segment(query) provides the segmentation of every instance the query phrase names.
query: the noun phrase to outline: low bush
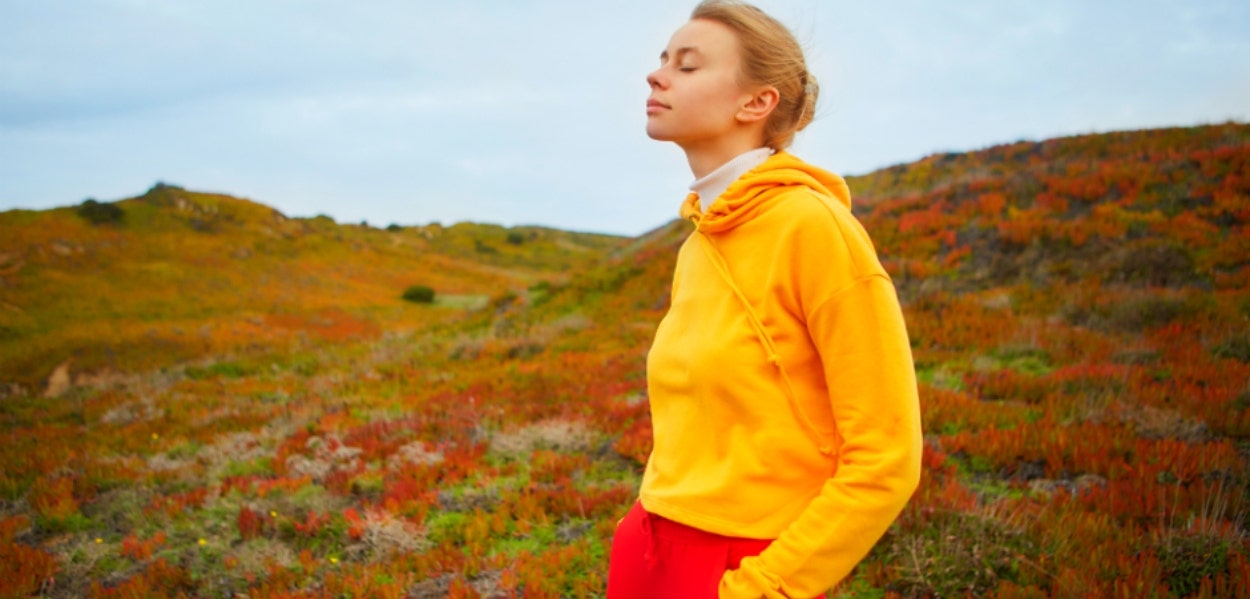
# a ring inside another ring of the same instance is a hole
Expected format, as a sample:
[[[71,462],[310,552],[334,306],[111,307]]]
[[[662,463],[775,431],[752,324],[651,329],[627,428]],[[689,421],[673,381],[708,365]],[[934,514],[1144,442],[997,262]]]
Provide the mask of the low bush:
[[[233,362],[219,362],[206,366],[188,366],[185,370],[185,374],[189,379],[198,380],[217,378],[236,379],[254,375],[259,372],[259,368],[255,366]]]
[[[1216,346],[1213,350],[1213,355],[1218,358],[1233,359],[1245,363],[1250,363],[1250,338],[1244,337],[1233,337]]]
[[[1115,330],[1129,332],[1142,331],[1163,326],[1168,324],[1192,311],[1183,299],[1152,294],[1128,299],[1110,304],[1106,309],[1105,322],[1107,326]]]
[[[432,303],[435,298],[435,290],[429,286],[419,285],[409,286],[404,292],[402,296],[405,300],[416,303]]]
[[[1234,546],[1229,542],[1216,535],[1196,533],[1181,533],[1165,536],[1155,549],[1170,590],[1179,597],[1187,597],[1199,591],[1203,578],[1213,580],[1228,573],[1230,552]]]
[[[112,225],[119,224],[124,218],[124,212],[118,205],[111,203],[102,203],[90,198],[84,201],[76,210],[77,215],[90,223],[94,225]]]
[[[1155,244],[1137,247],[1108,256],[1112,263],[1108,273],[1108,282],[1121,282],[1139,286],[1160,287],[1178,287],[1194,283],[1198,280],[1193,258],[1188,250],[1177,245],[1161,244]]]
[[[1017,522],[1003,521],[989,510],[979,513],[966,513],[951,511],[934,511],[926,516],[927,523],[901,521],[874,549],[870,560],[889,564],[890,580],[886,589],[910,597],[933,596],[942,597],[983,596],[1004,582],[1028,585],[1040,583],[1035,572],[1022,566],[1021,562],[1036,563],[1039,550]]]

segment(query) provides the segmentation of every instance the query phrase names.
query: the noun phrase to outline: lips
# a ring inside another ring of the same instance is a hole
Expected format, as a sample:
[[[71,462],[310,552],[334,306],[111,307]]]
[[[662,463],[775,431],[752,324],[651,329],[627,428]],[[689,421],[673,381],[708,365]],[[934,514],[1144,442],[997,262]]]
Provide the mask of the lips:
[[[646,106],[648,115],[664,110],[671,109],[671,106],[654,99],[649,99]]]

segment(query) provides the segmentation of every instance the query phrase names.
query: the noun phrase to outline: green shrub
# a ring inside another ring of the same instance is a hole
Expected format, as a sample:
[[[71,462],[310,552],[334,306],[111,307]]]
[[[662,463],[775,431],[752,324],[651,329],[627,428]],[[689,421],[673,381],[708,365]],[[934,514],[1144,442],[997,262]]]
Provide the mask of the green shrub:
[[[407,288],[404,292],[402,296],[405,300],[416,303],[433,303],[435,296],[435,290],[430,287],[422,285],[415,285]]]
[[[1250,363],[1250,338],[1246,337],[1233,337],[1220,344],[1213,349],[1213,354],[1219,358],[1233,359],[1245,363]]]
[[[1234,411],[1243,411],[1250,408],[1250,389],[1246,389],[1239,393],[1238,395],[1229,405]]]
[[[1177,287],[1192,284],[1198,280],[1193,258],[1188,250],[1176,245],[1157,244],[1134,248],[1122,254],[1118,263],[1113,265],[1109,273],[1109,282],[1123,282],[1139,286],[1162,287]]]
[[[187,378],[194,380],[201,380],[215,378],[235,379],[256,375],[259,369],[254,366],[231,362],[220,362],[205,366],[188,366],[184,372]]]
[[[445,542],[456,543],[462,543],[464,539],[464,528],[467,518],[465,514],[457,512],[449,512],[443,511],[431,515],[426,518],[425,526],[431,541],[436,544],[441,544]]]
[[[1106,307],[1105,322],[1111,329],[1121,331],[1142,331],[1166,325],[1192,312],[1192,308],[1183,299],[1154,295],[1130,298],[1112,304]]]
[[[64,516],[37,516],[36,520],[38,524],[42,529],[52,533],[67,532],[71,533],[80,532],[91,529],[94,525],[88,518],[79,512],[75,512]]]
[[[1032,376],[1039,376],[1047,374],[1053,370],[1051,356],[1045,349],[1029,345],[1002,346],[992,353],[1000,362],[1000,367],[1007,368]]]
[[[895,525],[874,549],[869,560],[891,565],[892,577],[890,588],[904,596],[966,597],[986,595],[1003,581],[1026,585],[1039,583],[1035,573],[1020,567],[1021,558],[1033,562],[1040,551],[1026,533],[1020,523],[1002,519],[991,513],[967,513],[939,511],[925,516],[923,522],[900,523],[911,526]]]
[[[525,237],[523,233],[518,231],[512,231],[507,234],[506,239],[507,243],[514,245],[520,245],[524,243]]]
[[[76,210],[78,216],[94,225],[117,224],[123,220],[124,216],[124,211],[118,206],[112,203],[102,203],[98,202],[94,199],[88,198]]]
[[[1157,548],[1160,565],[1164,570],[1169,589],[1179,597],[1187,597],[1197,592],[1204,578],[1214,579],[1228,571],[1230,543],[1215,535],[1182,533],[1165,537]]]

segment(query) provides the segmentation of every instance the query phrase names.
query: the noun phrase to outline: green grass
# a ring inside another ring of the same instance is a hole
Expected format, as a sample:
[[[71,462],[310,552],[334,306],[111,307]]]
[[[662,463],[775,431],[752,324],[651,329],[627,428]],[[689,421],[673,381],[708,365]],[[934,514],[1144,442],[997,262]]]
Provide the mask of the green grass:
[[[479,310],[485,308],[490,303],[490,296],[486,294],[440,294],[435,297],[433,304],[442,307],[470,310]]]
[[[523,551],[536,555],[556,543],[558,539],[555,527],[549,526],[535,527],[526,535],[504,537],[493,542],[487,553],[491,555],[503,554],[514,558]]]
[[[265,456],[246,461],[232,461],[226,464],[221,473],[223,477],[263,476],[272,474],[272,457]]]
[[[918,366],[916,372],[917,381],[937,389],[944,389],[954,391],[963,391],[965,386],[963,381],[962,370],[957,365],[949,363],[943,363],[938,365]]]

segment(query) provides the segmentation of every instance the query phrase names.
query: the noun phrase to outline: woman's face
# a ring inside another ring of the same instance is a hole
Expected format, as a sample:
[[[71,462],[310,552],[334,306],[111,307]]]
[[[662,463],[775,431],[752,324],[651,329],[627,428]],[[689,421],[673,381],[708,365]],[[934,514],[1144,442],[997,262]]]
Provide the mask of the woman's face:
[[[685,149],[717,143],[736,127],[738,111],[752,96],[739,85],[740,59],[737,39],[732,30],[718,22],[707,20],[692,20],[676,31],[662,55],[660,67],[646,77],[651,89],[647,104],[647,133],[652,139],[675,142]]]

